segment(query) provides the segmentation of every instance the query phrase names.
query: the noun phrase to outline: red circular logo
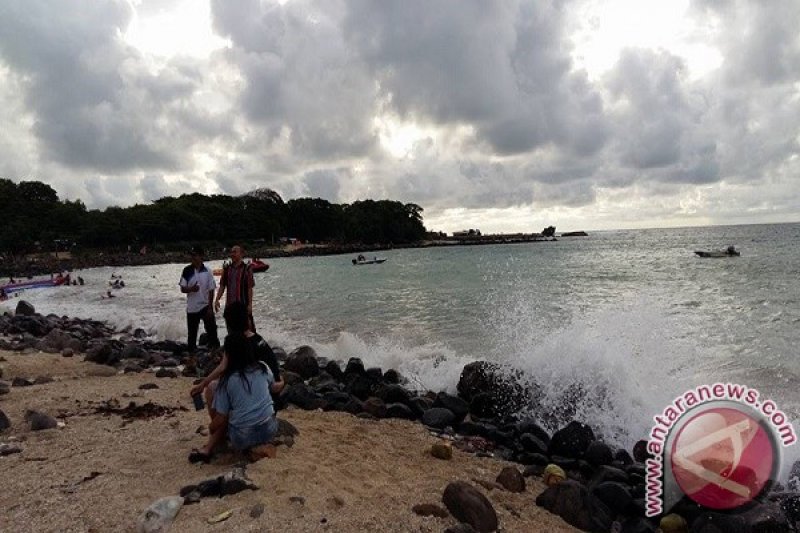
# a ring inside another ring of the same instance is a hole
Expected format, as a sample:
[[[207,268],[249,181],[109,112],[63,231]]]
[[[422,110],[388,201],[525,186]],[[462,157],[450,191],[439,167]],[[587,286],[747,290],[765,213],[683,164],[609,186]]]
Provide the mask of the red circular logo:
[[[671,453],[672,472],[681,490],[695,502],[713,509],[732,509],[746,504],[754,499],[771,479],[777,457],[774,443],[768,432],[757,419],[742,411],[729,407],[708,408],[693,417],[679,430],[672,444]]]

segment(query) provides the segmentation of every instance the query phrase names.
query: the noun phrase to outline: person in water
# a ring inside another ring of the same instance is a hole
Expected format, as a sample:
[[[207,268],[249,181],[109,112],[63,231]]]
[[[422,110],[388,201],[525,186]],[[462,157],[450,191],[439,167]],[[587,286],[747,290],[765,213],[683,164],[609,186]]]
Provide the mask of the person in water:
[[[209,462],[217,445],[227,436],[233,448],[246,454],[249,459],[254,461],[262,458],[275,456],[275,447],[270,443],[277,433],[278,426],[271,392],[278,392],[278,387],[268,365],[257,359],[252,342],[248,340],[245,331],[233,330],[224,340],[225,358],[225,366],[222,376],[212,389],[212,399],[209,409],[211,419],[208,442],[201,450],[194,449],[189,456],[190,463]]]

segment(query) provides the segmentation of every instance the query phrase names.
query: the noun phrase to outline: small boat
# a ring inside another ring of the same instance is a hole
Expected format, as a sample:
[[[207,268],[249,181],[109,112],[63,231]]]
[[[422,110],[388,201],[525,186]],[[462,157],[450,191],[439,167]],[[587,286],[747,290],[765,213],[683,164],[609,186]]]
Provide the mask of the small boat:
[[[8,283],[1,286],[3,293],[7,295],[16,292],[28,289],[54,287],[69,284],[69,276],[58,276],[54,278],[49,278],[27,279],[23,281],[17,281],[13,283]]]
[[[740,252],[736,250],[734,246],[729,246],[726,250],[706,251],[695,251],[694,253],[700,257],[707,258],[712,258],[733,257],[740,256]]]
[[[266,263],[258,259],[253,259],[250,263],[251,268],[254,273],[265,272],[269,269],[269,264]]]
[[[384,258],[380,258],[376,257],[372,259],[367,259],[360,255],[359,258],[351,260],[353,265],[362,265],[381,264],[383,263],[388,259]]]

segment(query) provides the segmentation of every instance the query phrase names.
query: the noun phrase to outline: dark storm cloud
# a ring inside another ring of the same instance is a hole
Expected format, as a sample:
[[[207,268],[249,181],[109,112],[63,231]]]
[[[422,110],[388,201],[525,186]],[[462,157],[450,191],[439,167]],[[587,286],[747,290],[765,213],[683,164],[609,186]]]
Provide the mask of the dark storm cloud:
[[[242,108],[248,119],[270,132],[273,139],[285,128],[289,129],[292,148],[298,157],[315,160],[365,156],[375,147],[376,139],[372,122],[377,103],[374,83],[360,65],[360,61],[347,46],[341,32],[337,2],[315,2],[293,1],[283,6],[259,1],[232,2],[212,0],[212,13],[216,30],[232,41],[233,49],[226,55],[244,76],[245,86],[240,98]]]
[[[93,2],[90,9],[77,9],[74,3],[64,0],[49,1],[9,0],[0,9],[0,60],[6,63],[24,87],[26,105],[35,118],[33,131],[41,144],[41,158],[58,162],[69,168],[95,170],[112,173],[135,169],[177,169],[182,165],[186,154],[180,149],[190,147],[196,132],[203,133],[201,128],[184,128],[181,119],[200,76],[198,68],[178,59],[152,73],[139,53],[124,43],[120,34],[131,21],[132,12],[127,2],[121,0]]]
[[[604,144],[606,133],[601,99],[582,73],[572,71],[569,42],[563,32],[565,12],[563,2],[513,2],[474,0],[450,0],[432,4],[423,0],[383,3],[357,0],[348,2],[344,28],[348,39],[364,58],[391,108],[403,117],[428,119],[440,124],[468,123],[476,128],[479,138],[487,142],[492,151],[503,154],[526,153],[549,142],[584,155],[593,153]]]

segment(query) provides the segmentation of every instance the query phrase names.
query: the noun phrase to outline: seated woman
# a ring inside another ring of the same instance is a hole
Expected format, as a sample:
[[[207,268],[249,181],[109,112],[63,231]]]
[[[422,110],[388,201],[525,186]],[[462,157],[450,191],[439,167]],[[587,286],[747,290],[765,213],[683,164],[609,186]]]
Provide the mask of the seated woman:
[[[209,408],[212,417],[208,442],[202,450],[193,450],[189,457],[190,462],[209,462],[216,446],[227,436],[234,449],[244,452],[252,461],[265,457],[274,457],[275,449],[271,442],[277,432],[278,426],[274,411],[270,388],[274,383],[272,373],[267,365],[257,360],[251,346],[243,332],[235,332],[228,335],[225,340],[225,351],[227,358],[227,364],[213,394],[213,405]]]
[[[270,388],[273,397],[281,392],[285,382],[281,379],[279,363],[275,354],[265,340],[260,335],[249,330],[249,316],[246,306],[241,302],[234,302],[225,307],[224,316],[228,333],[243,333],[249,344],[257,360],[266,363],[272,373],[274,381]],[[194,396],[200,393],[204,394],[205,402],[208,407],[209,414],[213,419],[213,411],[214,391],[217,385],[217,381],[224,373],[228,364],[228,358],[227,351],[225,351],[219,364],[208,376],[191,388],[190,395]]]

